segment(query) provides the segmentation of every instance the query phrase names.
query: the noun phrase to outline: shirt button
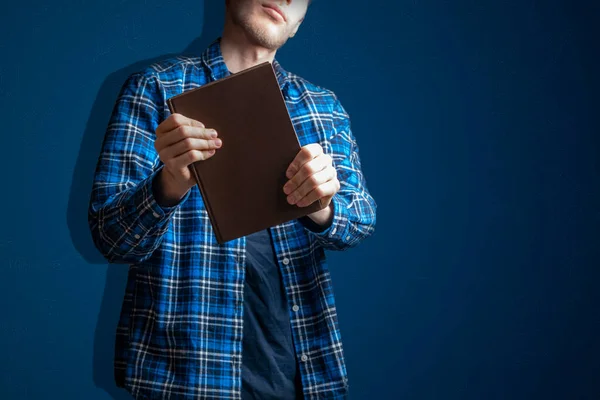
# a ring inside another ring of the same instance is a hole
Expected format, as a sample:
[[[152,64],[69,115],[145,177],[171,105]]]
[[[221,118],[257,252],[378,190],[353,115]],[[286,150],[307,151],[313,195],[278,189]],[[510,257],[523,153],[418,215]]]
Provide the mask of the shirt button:
[[[160,216],[158,213],[154,212],[153,211],[153,216],[157,218]]]
[[[350,240],[351,237],[348,235],[347,237],[346,235],[346,240]]]
[[[302,355],[301,358],[301,360],[305,362],[306,360],[307,362],[308,358],[306,355]]]
[[[338,228],[334,227],[331,232],[333,234],[335,234],[337,229]]]
[[[134,236],[137,240],[138,238],[139,240],[140,236],[139,234],[135,234]]]
[[[287,265],[289,264],[289,260],[287,257],[283,259],[283,264]]]
[[[299,310],[299,306],[297,305],[295,305],[292,307],[293,311],[297,312]]]

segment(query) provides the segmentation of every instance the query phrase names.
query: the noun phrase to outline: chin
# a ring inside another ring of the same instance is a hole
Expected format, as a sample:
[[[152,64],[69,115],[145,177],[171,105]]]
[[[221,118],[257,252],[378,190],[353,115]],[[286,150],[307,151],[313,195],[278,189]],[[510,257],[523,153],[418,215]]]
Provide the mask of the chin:
[[[281,47],[286,42],[285,35],[278,29],[276,27],[270,26],[267,24],[258,24],[252,27],[246,27],[249,29],[245,29],[246,33],[251,40],[256,44],[269,49],[275,50]]]
[[[250,41],[259,46],[273,50],[280,48],[287,40],[288,36],[285,25],[276,23],[271,17],[262,10],[260,5],[253,10],[233,9],[232,16],[233,23],[243,30]]]

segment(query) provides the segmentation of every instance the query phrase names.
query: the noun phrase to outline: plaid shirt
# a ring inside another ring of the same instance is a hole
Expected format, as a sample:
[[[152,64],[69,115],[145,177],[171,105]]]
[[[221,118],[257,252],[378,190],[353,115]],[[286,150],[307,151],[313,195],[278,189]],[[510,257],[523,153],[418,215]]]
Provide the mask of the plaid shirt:
[[[95,173],[88,213],[89,225],[95,245],[110,263],[129,264],[128,280],[117,330],[114,367],[117,385],[125,388],[136,398],[159,399],[241,399],[241,386],[243,312],[243,287],[245,276],[245,237],[217,244],[199,189],[195,186],[173,207],[161,207],[153,196],[152,181],[163,166],[153,145],[156,126],[170,114],[165,99],[230,74],[222,57],[219,37],[198,57],[174,56],[152,64],[142,71],[131,74],[123,84],[109,121]],[[330,274],[324,250],[345,250],[354,246],[373,233],[376,220],[376,203],[368,191],[361,167],[357,143],[351,131],[349,117],[333,92],[315,85],[285,70],[274,59],[273,66],[301,145],[318,142],[332,159],[342,187],[333,198],[333,222],[324,229],[305,217],[274,226],[270,230],[290,307],[289,314],[305,399],[346,399],[348,381]]]

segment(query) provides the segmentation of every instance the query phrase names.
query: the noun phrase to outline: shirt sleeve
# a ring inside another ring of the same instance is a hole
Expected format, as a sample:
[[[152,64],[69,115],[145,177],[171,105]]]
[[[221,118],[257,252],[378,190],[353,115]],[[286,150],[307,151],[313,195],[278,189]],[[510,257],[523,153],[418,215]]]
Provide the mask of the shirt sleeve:
[[[340,185],[340,190],[331,198],[333,217],[329,225],[322,227],[305,217],[299,220],[313,238],[326,249],[333,250],[344,250],[357,245],[374,232],[376,221],[376,212],[377,204],[369,192],[362,170],[358,145],[352,131],[349,116],[337,97],[334,95],[333,117],[334,121],[334,131],[330,139],[331,147],[331,155]]]
[[[94,244],[108,261],[114,263],[139,263],[150,257],[160,243],[169,226],[170,219],[179,206],[189,198],[190,191],[175,205],[168,207],[160,206],[154,195],[153,186],[154,179],[163,167],[154,147],[155,130],[163,116],[163,101],[156,80],[141,73],[134,73],[128,77],[121,89],[111,115],[94,175],[88,213],[88,221]]]

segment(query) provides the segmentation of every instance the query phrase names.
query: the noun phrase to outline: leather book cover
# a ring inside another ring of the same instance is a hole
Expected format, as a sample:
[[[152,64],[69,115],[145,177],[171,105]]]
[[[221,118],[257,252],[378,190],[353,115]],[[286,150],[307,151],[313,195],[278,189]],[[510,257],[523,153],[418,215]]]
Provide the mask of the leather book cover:
[[[217,240],[220,244],[306,215],[323,208],[320,199],[305,208],[287,203],[283,187],[288,180],[284,173],[300,150],[301,146],[294,128],[272,65],[267,61],[250,68],[171,97],[167,101],[171,113],[178,113],[201,122],[208,128],[214,128],[224,143],[210,159],[196,162],[190,165],[200,191]]]

